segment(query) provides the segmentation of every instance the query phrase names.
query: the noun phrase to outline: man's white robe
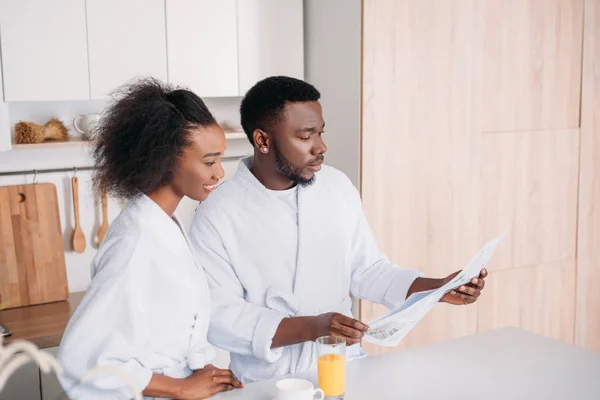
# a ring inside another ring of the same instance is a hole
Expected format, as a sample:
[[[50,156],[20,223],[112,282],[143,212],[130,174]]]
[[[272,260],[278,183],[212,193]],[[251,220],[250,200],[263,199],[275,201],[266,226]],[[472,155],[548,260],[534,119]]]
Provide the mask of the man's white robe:
[[[253,158],[249,157],[242,160],[234,177],[220,186],[198,209],[191,228],[190,239],[207,273],[211,295],[212,311],[209,335],[209,342],[231,352],[231,369],[244,383],[316,368],[315,344],[311,342],[271,349],[272,340],[282,318],[298,316],[313,316],[328,312],[336,312],[351,316],[351,294],[390,307],[402,304],[414,279],[422,275],[419,271],[404,269],[389,262],[379,250],[364,215],[359,193],[345,175],[332,167],[323,166],[312,186],[293,188],[297,197],[296,210],[291,210],[288,201],[282,201],[280,194],[265,188],[249,170]],[[364,355],[358,344],[347,349],[348,359]]]

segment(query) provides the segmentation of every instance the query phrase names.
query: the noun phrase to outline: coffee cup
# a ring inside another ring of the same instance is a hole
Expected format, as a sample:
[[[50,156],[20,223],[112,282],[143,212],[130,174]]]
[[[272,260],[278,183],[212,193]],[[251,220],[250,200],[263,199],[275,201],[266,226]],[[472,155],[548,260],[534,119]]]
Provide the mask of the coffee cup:
[[[73,126],[76,131],[81,134],[82,137],[86,139],[91,137],[93,133],[93,129],[100,119],[100,114],[88,114],[84,115],[80,115],[76,117],[73,121]]]
[[[276,385],[277,392],[275,400],[324,400],[324,392],[320,389],[315,389],[313,384],[309,381],[300,379],[284,379],[277,382]],[[318,397],[314,397],[317,395],[318,393]]]

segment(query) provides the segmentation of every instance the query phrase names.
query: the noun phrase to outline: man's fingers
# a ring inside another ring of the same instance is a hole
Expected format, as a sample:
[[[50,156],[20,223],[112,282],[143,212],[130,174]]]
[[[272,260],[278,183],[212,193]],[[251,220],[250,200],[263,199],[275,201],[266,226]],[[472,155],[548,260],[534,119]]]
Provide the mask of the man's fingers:
[[[367,332],[369,328],[368,326],[361,322],[355,319],[346,316],[342,314],[339,314],[339,317],[335,320],[341,325],[343,325],[363,332]]]
[[[480,272],[479,278],[486,278],[488,276],[488,272],[484,267]]]
[[[360,342],[362,338],[355,338],[343,336],[343,338],[345,341],[347,346],[350,346],[355,344],[360,343]],[[337,334],[340,335],[341,337],[341,334]]]
[[[484,288],[485,284],[485,280],[480,278],[473,278],[471,281],[470,286],[474,286],[481,290]]]
[[[481,294],[479,289],[475,287],[462,285],[455,291],[459,293],[470,296],[477,297]]]
[[[462,304],[469,304],[474,303],[477,297],[460,293],[461,292],[452,291],[451,294],[455,297],[459,299],[464,303]]]
[[[339,324],[335,324],[332,326],[333,330],[338,332],[344,337],[350,339],[361,339],[364,334],[365,333],[361,331],[344,325]]]

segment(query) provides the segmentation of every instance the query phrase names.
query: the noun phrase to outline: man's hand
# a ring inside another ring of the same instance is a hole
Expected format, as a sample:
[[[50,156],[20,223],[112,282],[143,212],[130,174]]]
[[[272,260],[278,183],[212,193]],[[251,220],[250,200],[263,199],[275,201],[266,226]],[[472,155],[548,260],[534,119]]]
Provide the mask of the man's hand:
[[[485,284],[485,279],[488,275],[487,269],[482,269],[478,278],[473,278],[470,283],[461,286],[445,295],[440,301],[455,305],[464,305],[474,303],[481,294],[481,292],[484,288]],[[444,279],[444,284],[452,280],[461,271],[457,271]]]
[[[364,334],[369,328],[358,320],[346,316],[338,313],[327,313],[316,316],[308,316],[284,318],[279,325],[272,342],[271,348],[277,348],[306,342],[315,341],[318,337],[332,335],[341,337],[346,340],[347,345],[351,345],[359,343]]]
[[[338,313],[325,313],[312,318],[310,322],[314,340],[322,336],[337,336],[345,339],[347,345],[353,345],[359,343],[361,339],[368,330],[368,326],[357,320]]]

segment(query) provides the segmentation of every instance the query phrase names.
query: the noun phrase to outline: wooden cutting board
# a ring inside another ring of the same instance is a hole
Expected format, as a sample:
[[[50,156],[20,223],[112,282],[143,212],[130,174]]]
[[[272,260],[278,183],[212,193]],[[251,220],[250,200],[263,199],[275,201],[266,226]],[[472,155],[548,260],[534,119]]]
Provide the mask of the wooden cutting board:
[[[66,272],[63,238],[60,223],[56,188],[54,184],[39,184],[8,186],[0,186],[0,310],[4,309],[63,300],[67,299],[69,293]]]

